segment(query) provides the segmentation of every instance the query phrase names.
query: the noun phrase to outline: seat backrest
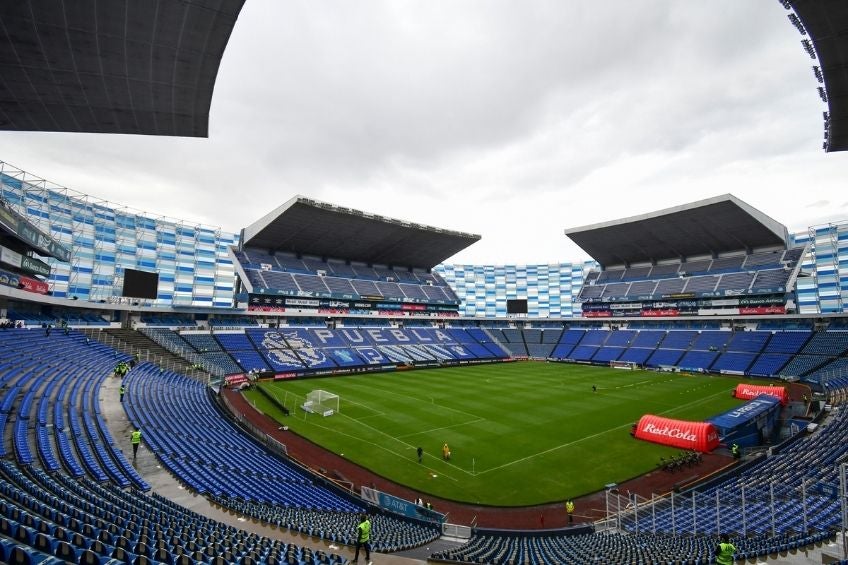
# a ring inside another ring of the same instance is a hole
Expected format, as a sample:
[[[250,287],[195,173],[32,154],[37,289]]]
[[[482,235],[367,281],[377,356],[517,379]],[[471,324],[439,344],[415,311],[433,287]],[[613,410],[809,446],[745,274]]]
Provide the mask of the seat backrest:
[[[100,565],[101,560],[98,554],[93,551],[89,549],[81,552],[78,558],[78,565]]]

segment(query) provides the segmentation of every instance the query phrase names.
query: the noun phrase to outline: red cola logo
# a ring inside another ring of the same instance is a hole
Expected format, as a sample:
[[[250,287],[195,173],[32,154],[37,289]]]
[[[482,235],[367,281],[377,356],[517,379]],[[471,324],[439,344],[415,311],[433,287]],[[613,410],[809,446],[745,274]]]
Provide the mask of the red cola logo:
[[[656,426],[652,423],[647,423],[643,429],[644,432],[654,435],[671,437],[672,438],[681,439],[692,442],[695,442],[697,438],[691,431],[683,430],[679,428],[674,428],[667,426],[661,428]]]

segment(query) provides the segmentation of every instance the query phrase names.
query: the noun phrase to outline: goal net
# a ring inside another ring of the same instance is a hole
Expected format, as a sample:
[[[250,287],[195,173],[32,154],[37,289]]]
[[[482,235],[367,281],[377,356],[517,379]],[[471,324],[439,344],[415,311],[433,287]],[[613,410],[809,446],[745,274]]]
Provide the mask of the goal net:
[[[308,393],[302,409],[307,412],[319,414],[323,416],[330,416],[339,411],[339,403],[340,397],[337,395],[324,390],[317,389]]]
[[[610,361],[609,364],[611,368],[634,370],[638,368],[637,364],[633,362],[621,361]]]

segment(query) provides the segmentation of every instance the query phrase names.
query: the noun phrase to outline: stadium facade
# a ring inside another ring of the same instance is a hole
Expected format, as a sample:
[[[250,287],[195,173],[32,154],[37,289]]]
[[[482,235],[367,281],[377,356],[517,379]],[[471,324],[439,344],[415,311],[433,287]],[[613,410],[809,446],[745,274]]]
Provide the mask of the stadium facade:
[[[51,271],[46,281],[53,296],[96,302],[114,302],[119,300],[123,269],[136,269],[159,272],[158,298],[149,305],[161,307],[233,308],[236,293],[236,269],[230,249],[240,245],[240,234],[219,228],[142,212],[118,205],[52,183],[0,161],[0,197],[5,203],[72,251],[70,263],[45,256]],[[453,290],[460,301],[459,315],[473,318],[505,318],[507,300],[527,298],[529,318],[572,318],[581,316],[580,292],[587,274],[601,266],[594,260],[552,264],[502,265],[473,265],[441,263],[433,269]],[[848,221],[836,221],[789,235],[790,246],[797,247],[809,246],[809,252],[801,259],[801,273],[794,288],[798,314],[840,313],[848,311]]]
[[[581,313],[580,305],[576,300],[583,282],[585,273],[598,265],[593,261],[569,263],[526,265],[478,265],[444,264],[438,266],[436,270],[454,290],[461,300],[460,314],[470,317],[503,318],[507,316],[507,300],[527,298],[528,318],[560,318],[579,317]]]
[[[120,297],[124,268],[159,272],[158,299],[152,303],[156,306],[220,307],[229,308],[233,304],[234,270],[227,248],[238,242],[238,235],[218,228],[154,215],[120,206],[56,185],[0,161],[0,197],[8,205],[71,250],[71,262],[62,262],[52,258],[43,258],[50,265],[50,275],[47,279],[52,296],[99,302],[111,302]]]

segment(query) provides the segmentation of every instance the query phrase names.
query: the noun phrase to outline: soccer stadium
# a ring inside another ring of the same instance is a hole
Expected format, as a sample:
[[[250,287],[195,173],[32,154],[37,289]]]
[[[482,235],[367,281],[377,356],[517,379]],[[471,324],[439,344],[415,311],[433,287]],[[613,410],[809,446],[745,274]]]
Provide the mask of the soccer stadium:
[[[166,202],[155,214],[96,197],[0,159],[0,563],[328,565],[365,563],[545,564],[848,563],[848,413],[848,245],[848,222],[837,218],[796,231],[730,192],[586,225],[557,226],[589,258],[548,264],[458,264],[451,260],[484,237],[293,194],[248,224],[221,227],[170,217]],[[0,9],[0,128],[9,132],[64,132],[207,138],[216,76],[245,0],[147,2],[13,3]],[[847,150],[846,7],[837,1],[781,0],[773,8],[787,15],[815,66],[812,80],[824,104],[824,153]]]

